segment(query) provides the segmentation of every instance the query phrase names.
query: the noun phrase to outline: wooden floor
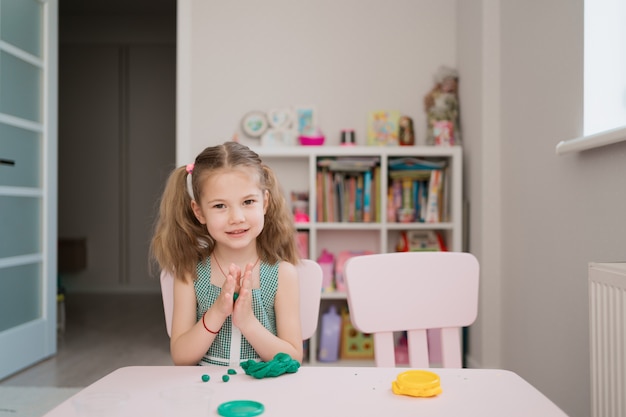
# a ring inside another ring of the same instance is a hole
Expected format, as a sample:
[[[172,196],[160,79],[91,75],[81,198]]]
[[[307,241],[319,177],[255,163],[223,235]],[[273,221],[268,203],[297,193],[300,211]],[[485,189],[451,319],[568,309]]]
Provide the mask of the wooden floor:
[[[94,382],[117,368],[134,365],[172,365],[169,349],[169,340],[165,328],[162,302],[160,293],[152,294],[68,294],[65,305],[66,317],[65,331],[58,333],[58,343],[56,355],[1,381],[0,386],[37,386],[84,387]]]

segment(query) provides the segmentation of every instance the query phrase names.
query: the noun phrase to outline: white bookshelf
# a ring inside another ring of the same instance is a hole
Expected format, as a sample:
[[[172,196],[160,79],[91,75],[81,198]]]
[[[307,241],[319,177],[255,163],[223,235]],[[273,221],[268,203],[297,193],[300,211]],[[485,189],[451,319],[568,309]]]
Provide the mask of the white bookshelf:
[[[277,174],[289,202],[291,191],[309,191],[309,211],[310,223],[296,223],[298,230],[309,232],[309,258],[316,260],[324,248],[336,254],[342,250],[370,250],[374,252],[394,252],[401,231],[416,230],[434,230],[442,233],[449,251],[462,251],[462,149],[458,147],[433,147],[429,146],[385,147],[299,146],[295,147],[259,147],[254,149],[261,157]],[[388,222],[385,213],[386,200],[381,202],[381,215],[378,222],[317,222],[315,212],[317,199],[316,184],[317,160],[321,157],[341,157],[344,156],[376,156],[380,158],[381,174],[379,196],[386,196],[388,188],[388,162],[390,158],[401,157],[410,157],[443,159],[447,160],[447,178],[446,186],[449,187],[448,216],[442,223],[426,223],[418,222],[408,223]],[[326,312],[330,304],[346,303],[346,294],[341,292],[328,292],[322,294],[322,304],[320,310],[320,316]],[[309,364],[318,364],[317,356],[319,329],[318,333],[309,340]],[[346,362],[353,363],[354,359],[337,363]],[[322,363],[327,366],[333,363]]]

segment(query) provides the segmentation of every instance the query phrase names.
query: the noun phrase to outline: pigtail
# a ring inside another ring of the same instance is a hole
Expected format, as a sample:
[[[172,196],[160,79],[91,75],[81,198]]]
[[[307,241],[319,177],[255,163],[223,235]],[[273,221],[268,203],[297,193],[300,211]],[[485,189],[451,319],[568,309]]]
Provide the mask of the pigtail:
[[[296,265],[299,260],[299,254],[296,242],[296,230],[292,215],[285,200],[281,187],[273,171],[267,165],[262,164],[263,175],[265,184],[269,193],[269,197],[268,206],[266,211],[264,229],[257,239],[257,251],[269,262],[275,262],[279,260],[284,260]]]
[[[161,268],[170,272],[179,278],[187,276],[195,277],[195,273],[197,262],[206,256],[206,246],[198,243],[207,235],[206,230],[196,218],[191,207],[191,199],[187,187],[187,172],[185,167],[179,167],[172,171],[167,181],[161,199],[153,237],[151,244],[151,254]]]

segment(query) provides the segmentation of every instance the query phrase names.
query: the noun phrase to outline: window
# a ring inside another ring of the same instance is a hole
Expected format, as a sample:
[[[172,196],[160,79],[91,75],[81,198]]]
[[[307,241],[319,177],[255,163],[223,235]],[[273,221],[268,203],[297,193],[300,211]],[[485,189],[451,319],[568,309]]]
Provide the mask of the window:
[[[585,0],[584,9],[584,105],[583,136],[559,142],[556,147],[556,153],[560,155],[599,147],[619,142],[626,141],[626,24],[626,0]]]
[[[584,6],[584,134],[586,136],[613,129],[626,127],[626,0],[586,0]]]

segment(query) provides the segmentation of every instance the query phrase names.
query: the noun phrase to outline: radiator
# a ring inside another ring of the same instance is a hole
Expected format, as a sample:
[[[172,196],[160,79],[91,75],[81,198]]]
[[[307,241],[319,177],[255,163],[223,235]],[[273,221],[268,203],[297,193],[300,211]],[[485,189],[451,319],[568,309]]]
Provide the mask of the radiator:
[[[626,263],[591,263],[589,265],[589,302],[590,334],[591,408],[591,417],[626,417]]]

